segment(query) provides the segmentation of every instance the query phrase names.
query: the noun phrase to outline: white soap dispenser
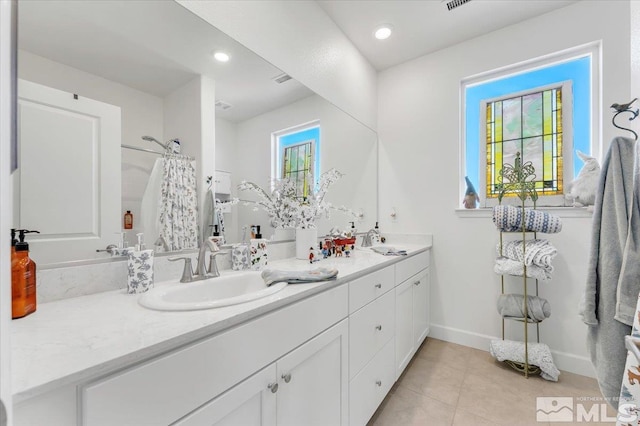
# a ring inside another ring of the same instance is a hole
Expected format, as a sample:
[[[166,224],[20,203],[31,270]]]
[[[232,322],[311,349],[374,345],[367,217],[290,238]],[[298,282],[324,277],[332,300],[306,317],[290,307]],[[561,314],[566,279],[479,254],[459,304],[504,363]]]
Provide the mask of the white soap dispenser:
[[[248,228],[246,225],[242,227],[242,242],[232,246],[231,256],[232,262],[232,270],[244,270],[249,269],[250,261],[250,254],[249,245],[246,241],[246,233]]]
[[[137,233],[137,243],[134,250],[129,250],[127,254],[128,261],[127,292],[130,294],[137,294],[145,292],[154,286],[154,270],[153,266],[154,260],[154,251],[151,249],[146,250],[143,241],[143,233]]]

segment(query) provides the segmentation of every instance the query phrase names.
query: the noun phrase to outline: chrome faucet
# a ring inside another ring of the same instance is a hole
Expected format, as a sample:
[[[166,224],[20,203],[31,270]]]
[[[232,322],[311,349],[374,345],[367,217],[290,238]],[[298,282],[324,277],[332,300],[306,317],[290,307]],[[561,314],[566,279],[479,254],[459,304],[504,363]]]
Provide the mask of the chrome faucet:
[[[372,229],[371,229],[363,236],[363,240],[361,246],[364,247],[370,247],[374,244],[372,242],[372,238],[375,234],[379,236],[379,232],[374,228]]]
[[[226,251],[221,251],[217,244],[210,238],[207,238],[200,247],[197,261],[196,272],[193,272],[191,258],[187,257],[176,257],[168,258],[169,261],[185,260],[182,276],[180,282],[185,283],[212,278],[219,277],[220,275],[216,261],[216,256],[229,253]],[[206,252],[211,251],[209,267],[206,267]]]

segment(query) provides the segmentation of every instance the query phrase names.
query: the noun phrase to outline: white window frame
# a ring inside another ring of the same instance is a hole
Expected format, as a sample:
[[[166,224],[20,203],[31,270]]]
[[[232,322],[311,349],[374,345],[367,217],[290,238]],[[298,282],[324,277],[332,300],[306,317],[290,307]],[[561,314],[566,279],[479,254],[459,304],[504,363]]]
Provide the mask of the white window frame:
[[[466,189],[466,183],[464,177],[466,173],[466,100],[465,96],[467,87],[518,74],[529,72],[541,68],[587,56],[591,58],[591,70],[590,111],[591,125],[590,155],[600,159],[603,152],[602,121],[602,83],[601,79],[602,71],[602,41],[596,41],[546,55],[470,76],[461,80],[460,89],[460,97],[459,126],[460,130],[459,149],[459,200],[463,200]],[[485,168],[480,168],[482,178],[478,180],[486,185]],[[485,145],[480,147],[480,152],[486,151],[486,137],[477,142]],[[481,207],[485,206],[484,191],[479,193],[481,200]],[[542,206],[546,204],[544,200],[547,196],[542,196],[538,201],[537,205]],[[570,182],[575,178],[571,175],[565,184]],[[575,158],[571,152],[571,159]],[[567,171],[565,166],[563,172]]]
[[[485,145],[481,148],[479,158],[479,169],[482,177],[479,181],[481,207],[493,207],[499,204],[497,197],[488,198],[486,194],[487,184],[486,172],[487,162],[487,151],[488,147],[486,135],[486,104],[493,102],[556,88],[562,88],[562,123],[563,193],[555,195],[540,195],[536,206],[554,207],[571,205],[565,198],[566,185],[573,179],[573,104],[572,81],[566,81],[507,94],[496,98],[483,100],[480,105],[481,118],[479,125],[481,138],[480,143]],[[518,197],[510,196],[502,198],[502,204],[513,205],[521,205],[521,201]],[[526,204],[533,204],[528,198]]]

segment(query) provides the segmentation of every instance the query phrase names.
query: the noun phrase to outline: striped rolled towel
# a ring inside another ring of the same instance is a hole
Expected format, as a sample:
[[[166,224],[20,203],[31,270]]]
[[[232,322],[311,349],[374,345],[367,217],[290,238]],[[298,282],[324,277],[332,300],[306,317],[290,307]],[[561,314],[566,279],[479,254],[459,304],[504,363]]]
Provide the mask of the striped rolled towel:
[[[553,272],[552,260],[557,254],[557,249],[547,240],[538,239],[534,240],[526,240],[523,254],[523,240],[518,240],[505,242],[502,247],[502,253],[500,250],[500,244],[497,245],[496,250],[498,254],[513,260],[521,262],[528,266],[536,265],[544,269],[549,272]]]
[[[537,210],[522,208],[506,205],[500,205],[493,208],[493,222],[499,230],[508,232],[521,231],[524,220],[525,231],[532,231],[546,233],[557,233],[561,231],[562,227],[561,217]]]

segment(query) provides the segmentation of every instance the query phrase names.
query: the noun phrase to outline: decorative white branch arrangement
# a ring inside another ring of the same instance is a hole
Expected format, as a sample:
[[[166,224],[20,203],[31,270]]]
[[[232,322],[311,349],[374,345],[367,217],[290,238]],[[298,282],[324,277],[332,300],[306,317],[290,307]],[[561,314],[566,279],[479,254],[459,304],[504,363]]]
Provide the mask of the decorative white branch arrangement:
[[[316,228],[316,219],[322,216],[329,218],[331,209],[341,211],[356,218],[360,216],[344,206],[335,207],[324,199],[329,188],[344,175],[335,169],[331,169],[321,174],[317,186],[312,189],[307,197],[303,198],[296,195],[296,182],[290,178],[275,180],[273,191],[269,193],[253,182],[242,181],[238,187],[241,190],[250,190],[258,194],[260,200],[252,202],[266,211],[271,221],[271,225],[276,229],[295,228]]]

